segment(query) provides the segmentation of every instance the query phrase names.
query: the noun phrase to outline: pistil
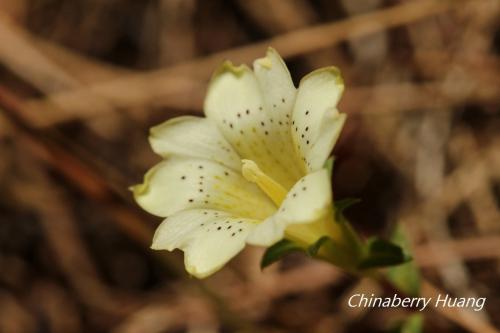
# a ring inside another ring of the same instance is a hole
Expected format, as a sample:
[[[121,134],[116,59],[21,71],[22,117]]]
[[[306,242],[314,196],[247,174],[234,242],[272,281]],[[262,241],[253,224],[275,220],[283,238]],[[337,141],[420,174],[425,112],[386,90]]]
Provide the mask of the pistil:
[[[254,183],[258,185],[261,190],[279,207],[283,201],[287,193],[284,187],[275,181],[270,177],[263,172],[254,161],[250,160],[242,160],[242,175],[249,181]]]

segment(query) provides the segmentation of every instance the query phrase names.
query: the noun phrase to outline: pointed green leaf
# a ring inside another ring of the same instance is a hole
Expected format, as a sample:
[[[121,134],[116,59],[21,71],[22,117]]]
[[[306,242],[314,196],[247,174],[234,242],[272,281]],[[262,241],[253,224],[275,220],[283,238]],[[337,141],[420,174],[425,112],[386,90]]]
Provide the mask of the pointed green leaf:
[[[401,265],[390,268],[387,272],[387,279],[398,289],[411,296],[418,296],[420,293],[421,278],[419,269],[414,261],[410,261]],[[395,230],[391,238],[392,241],[402,247],[406,253],[410,253],[410,245],[402,227],[398,226]]]
[[[261,267],[262,269],[268,266],[282,258],[284,256],[292,252],[300,251],[304,251],[304,249],[295,243],[286,239],[284,239],[268,248],[264,254],[261,261]]]
[[[366,257],[362,260],[359,266],[360,269],[364,269],[385,267],[389,266],[398,265],[407,262],[412,258],[406,255],[401,247],[388,241],[378,238],[371,238],[367,243],[367,253]]]

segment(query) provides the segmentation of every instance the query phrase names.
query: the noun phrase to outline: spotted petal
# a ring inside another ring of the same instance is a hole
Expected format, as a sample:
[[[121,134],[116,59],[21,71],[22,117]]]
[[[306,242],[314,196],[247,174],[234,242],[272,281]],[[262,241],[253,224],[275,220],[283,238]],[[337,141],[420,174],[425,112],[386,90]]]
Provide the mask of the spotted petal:
[[[286,188],[290,188],[303,174],[293,154],[293,144],[289,138],[285,139],[290,123],[290,115],[286,111],[291,101],[286,100],[288,96],[293,96],[293,91],[283,90],[283,96],[276,102],[276,94],[281,91],[276,88],[275,93],[264,96],[263,91],[255,74],[245,65],[235,67],[227,61],[214,75],[210,84],[205,102],[205,112],[208,118],[216,122],[220,130],[224,136],[242,158],[255,161],[263,171]],[[260,82],[266,82],[266,76],[283,70],[275,58],[269,62],[273,72],[265,74],[261,71],[261,65],[256,65],[259,70]],[[276,76],[284,76],[284,74],[276,74]]]
[[[266,110],[272,110],[270,117],[275,119],[271,124],[272,129],[280,138],[281,148],[289,159],[288,162],[293,165],[304,174],[306,169],[304,163],[296,153],[296,150],[291,140],[291,120],[292,110],[295,102],[297,91],[294,85],[290,74],[283,60],[275,49],[269,47],[266,54],[266,57],[255,60],[253,66],[254,72],[262,92]],[[283,151],[279,151],[278,153],[282,155]],[[283,124],[287,126],[279,126]]]
[[[158,164],[145,174],[144,184],[137,185],[132,188],[136,200],[143,209],[157,216],[165,217],[185,209],[201,208],[222,210],[239,216],[258,219],[272,214],[275,210],[275,206],[255,185],[248,182],[239,173],[221,164],[209,160],[179,157],[173,157]]]
[[[314,171],[322,168],[332,149],[339,135],[345,120],[345,115],[338,112],[336,106],[343,91],[343,83],[338,69],[334,67],[327,67],[315,71],[309,74],[302,79],[299,87],[295,104],[292,116],[292,129],[293,139],[297,146],[300,154],[306,163],[309,171]]]
[[[151,248],[159,250],[165,249],[171,251],[178,248],[185,252],[185,262],[186,270],[191,274],[199,278],[203,278],[213,273],[219,269],[244,248],[247,236],[255,226],[257,221],[250,219],[240,218],[225,212],[213,210],[195,209],[179,212],[167,218],[156,230]]]
[[[231,146],[225,139],[219,131],[214,123],[208,119],[204,118],[188,116],[184,116],[171,119],[155,127],[151,128],[149,138],[153,151],[165,158],[174,155],[204,158],[213,160],[221,163],[236,170],[241,168],[240,158]]]
[[[332,212],[332,197],[330,183],[330,179],[328,173],[325,169],[308,174],[297,182],[288,193],[281,205],[278,211],[256,227],[249,237],[248,242],[255,245],[268,246],[273,244],[283,238],[290,228],[294,228],[293,225],[314,223],[319,221]]]
[[[296,88],[295,88],[289,72],[284,62],[278,53],[272,47],[267,49],[266,57],[255,60],[253,66],[256,78],[260,87],[267,110],[271,110],[277,121],[289,122],[296,95]],[[283,128],[290,129],[287,126]]]

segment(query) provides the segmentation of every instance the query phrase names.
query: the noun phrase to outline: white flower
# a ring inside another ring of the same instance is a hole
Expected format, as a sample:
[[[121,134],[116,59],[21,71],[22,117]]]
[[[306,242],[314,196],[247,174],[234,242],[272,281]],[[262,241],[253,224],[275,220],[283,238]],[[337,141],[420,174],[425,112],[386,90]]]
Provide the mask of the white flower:
[[[134,196],[139,205],[152,214],[166,218],[156,231],[152,245],[152,249],[165,249],[171,251],[178,248],[185,252],[185,267],[189,273],[200,278],[208,276],[219,269],[248,244],[269,246],[285,237],[307,246],[322,236],[332,234],[332,195],[328,172],[323,168],[344,123],[345,115],[338,112],[336,106],[343,90],[343,84],[338,69],[330,67],[317,70],[304,77],[296,90],[284,62],[274,49],[269,48],[266,57],[254,61],[254,71],[244,65],[235,67],[227,61],[215,72],[209,86],[204,106],[206,118],[185,116],[173,119],[151,129],[150,142],[154,151],[165,159],[145,174],[144,183],[133,187]]]

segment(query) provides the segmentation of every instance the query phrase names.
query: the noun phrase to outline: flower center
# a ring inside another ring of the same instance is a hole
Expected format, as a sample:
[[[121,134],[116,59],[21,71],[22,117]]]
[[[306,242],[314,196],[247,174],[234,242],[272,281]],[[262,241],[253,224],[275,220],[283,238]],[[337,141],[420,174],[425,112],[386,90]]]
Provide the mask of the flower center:
[[[277,182],[263,172],[253,160],[243,160],[242,161],[242,174],[245,179],[258,185],[261,190],[279,207],[284,199],[287,193],[286,189]]]

